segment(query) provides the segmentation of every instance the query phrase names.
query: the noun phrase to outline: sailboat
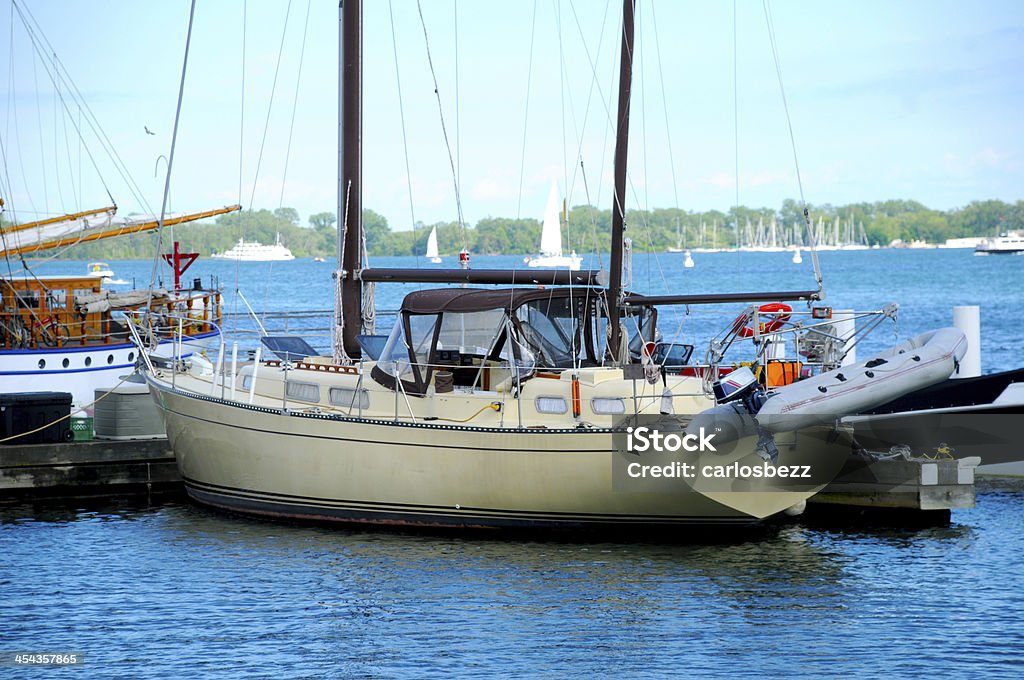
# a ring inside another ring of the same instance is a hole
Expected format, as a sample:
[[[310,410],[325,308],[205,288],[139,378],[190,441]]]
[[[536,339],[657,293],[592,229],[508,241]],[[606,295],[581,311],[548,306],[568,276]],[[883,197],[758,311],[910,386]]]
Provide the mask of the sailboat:
[[[442,259],[439,255],[436,227],[436,225],[432,228],[428,237],[426,249],[426,257],[430,259],[431,262],[436,264],[442,262]]]
[[[171,289],[116,291],[105,289],[106,278],[91,271],[80,275],[55,275],[37,274],[26,269],[19,273],[5,273],[0,278],[0,393],[22,392],[26,390],[70,392],[74,409],[88,406],[95,400],[95,389],[116,385],[122,375],[133,372],[139,351],[131,339],[127,315],[149,311],[150,319],[145,332],[156,346],[154,353],[165,358],[177,353],[186,356],[201,349],[220,334],[221,298],[219,290],[176,285]],[[157,229],[160,220],[147,216],[118,217],[115,206],[0,227],[0,257],[10,261],[32,254],[61,250],[80,243]],[[180,224],[237,210],[237,206],[168,218],[164,226]],[[182,333],[175,341],[169,315],[182,317]]]
[[[558,197],[557,183],[553,180],[551,185],[542,228],[540,247],[540,254],[527,260],[528,266],[545,268],[562,267],[575,271],[580,269],[582,258],[572,251],[570,255],[563,255],[561,228],[561,216],[560,203]]]
[[[764,467],[767,444],[773,446],[778,464],[813,461],[816,470],[837,469],[851,452],[851,439],[832,422],[789,431],[742,433],[711,453],[708,432],[682,432],[718,401],[701,376],[663,370],[679,347],[658,342],[656,305],[819,299],[822,288],[800,291],[644,296],[623,289],[624,201],[613,198],[610,270],[376,269],[366,265],[361,247],[361,2],[347,0],[341,7],[341,177],[350,224],[340,232],[335,356],[318,356],[299,342],[273,358],[234,365],[222,349],[215,363],[198,356],[169,366],[147,362],[144,375],[161,410],[187,493],[200,503],[248,514],[373,525],[499,530],[620,532],[665,531],[678,539],[693,525],[749,524],[798,507],[827,483],[826,474],[793,486],[761,477],[718,479],[683,475],[644,481],[633,474],[664,459],[633,448],[637,427],[667,427],[697,450],[684,461]],[[633,38],[633,0],[623,1],[622,60],[614,171],[616,196],[625,197]],[[467,287],[428,288],[407,294],[388,336],[371,335],[366,285],[385,281],[462,284]],[[735,378],[714,383],[722,399],[751,396],[752,385]],[[764,329],[777,329],[784,321],[777,315]]]

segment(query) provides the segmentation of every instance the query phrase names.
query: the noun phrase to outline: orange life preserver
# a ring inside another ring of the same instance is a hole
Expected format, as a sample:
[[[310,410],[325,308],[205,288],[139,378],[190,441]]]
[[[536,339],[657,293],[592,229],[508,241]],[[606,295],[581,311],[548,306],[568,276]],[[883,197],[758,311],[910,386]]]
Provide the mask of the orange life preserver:
[[[758,310],[758,317],[762,314],[773,314],[767,322],[759,322],[759,334],[762,335],[774,332],[780,329],[791,317],[792,308],[785,303],[776,302],[761,305]],[[738,336],[744,338],[749,338],[755,335],[753,327],[749,325],[743,325],[747,315],[740,315],[734,322],[734,329]]]

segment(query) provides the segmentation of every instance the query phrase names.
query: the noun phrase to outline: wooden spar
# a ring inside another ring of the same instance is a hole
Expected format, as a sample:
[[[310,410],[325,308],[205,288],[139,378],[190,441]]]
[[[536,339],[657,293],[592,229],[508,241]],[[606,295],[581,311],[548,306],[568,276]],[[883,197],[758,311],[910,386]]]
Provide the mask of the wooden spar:
[[[63,247],[112,237],[149,231],[157,228],[160,224],[159,220],[150,220],[145,222],[120,224],[107,228],[89,232],[80,232],[70,235],[0,251],[0,256],[15,256],[50,249]],[[163,226],[172,226],[231,212],[241,210],[240,204],[227,207],[169,218],[163,221]]]
[[[617,123],[617,135],[614,160],[614,187],[612,217],[612,238],[607,302],[608,306],[610,335],[609,347],[615,360],[619,361],[618,352],[621,342],[619,319],[620,298],[622,293],[622,267],[625,220],[626,166],[628,148],[628,136],[630,104],[632,60],[634,37],[634,0],[623,0],[623,15]]]
[[[412,269],[382,268],[382,269],[363,269],[359,275],[363,282],[459,283],[505,285],[567,285],[588,286],[601,285],[598,281],[599,270],[571,271],[567,269],[540,269],[518,270],[492,269]]]
[[[106,213],[112,216],[116,213],[117,209],[116,205],[94,210],[90,210],[68,214],[62,216],[49,218],[42,220],[6,226],[0,229],[0,233],[7,234],[14,233],[20,231],[76,220],[82,218]]]
[[[341,307],[344,353],[354,360],[362,355],[357,338],[362,326],[362,281],[359,276],[362,232],[361,208],[362,186],[361,182],[362,158],[361,139],[362,107],[361,94],[362,0],[341,0],[340,9],[339,49],[341,61],[339,91],[339,147],[338,222],[339,226],[338,269],[342,272],[341,293]]]

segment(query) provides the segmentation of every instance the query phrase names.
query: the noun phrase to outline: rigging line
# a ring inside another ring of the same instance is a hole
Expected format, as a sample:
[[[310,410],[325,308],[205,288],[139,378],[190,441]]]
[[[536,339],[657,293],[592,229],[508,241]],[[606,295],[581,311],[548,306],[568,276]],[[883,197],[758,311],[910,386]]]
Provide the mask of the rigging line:
[[[444,120],[443,109],[436,75],[432,60],[429,44],[429,40],[421,3],[417,0],[417,6],[423,32],[428,61],[434,85],[434,92],[437,100],[442,131],[451,167],[455,189],[455,195],[459,225],[462,231],[463,241],[463,247],[467,247],[465,225],[463,219],[460,191],[456,173],[454,160]]]
[[[461,144],[460,137],[461,133],[460,120],[459,65],[459,55],[458,10],[458,4],[457,0],[453,0],[454,38],[455,64],[454,63],[455,79],[455,133],[456,159],[455,163],[456,169],[456,176],[455,180],[457,185],[461,185]]]
[[[537,0],[534,0],[531,21],[531,34],[528,60],[526,93],[524,99],[524,125],[523,138],[521,150],[521,160],[516,212],[516,220],[520,219],[521,215],[521,204],[525,164],[526,146],[528,131],[528,120],[532,74],[533,53],[534,49],[536,28],[536,22]]]
[[[65,118],[71,118],[80,140],[84,145],[84,137],[80,125],[76,125],[66,101],[60,93],[60,84],[63,83],[71,99],[86,115],[86,121],[100,145],[107,154],[129,190],[142,206],[152,211],[130,173],[72,78],[52,47],[29,8],[24,8],[25,14],[22,14],[22,8],[18,6],[19,17],[34,48],[40,56],[47,54],[52,58],[53,64],[52,72],[49,68],[45,69],[55,89],[55,93],[66,113]],[[105,179],[96,162],[89,147],[85,145],[87,154],[111,202],[115,203]]]
[[[582,151],[584,134],[595,89],[604,108],[606,121],[604,139],[602,146],[602,156],[599,168],[605,168],[608,146],[608,137],[612,128],[612,117],[610,113],[609,103],[605,100],[600,80],[597,75],[597,68],[594,57],[591,56],[586,39],[572,0],[569,0],[571,11],[586,55],[591,69],[591,81],[587,103],[584,113],[583,128],[578,135],[579,144],[577,154],[581,174],[583,170],[583,162]],[[598,256],[599,267],[604,267],[601,258],[601,242],[597,234],[596,207],[591,200],[584,175],[585,192],[591,209],[591,235],[594,251]],[[602,22],[599,41],[596,50],[596,55],[600,54],[609,14],[611,0],[607,0]],[[599,183],[595,200],[600,201],[601,187]]]
[[[298,67],[291,119],[285,157],[280,198],[278,208],[283,207],[283,200],[284,194],[294,128],[302,70],[306,45],[311,4],[312,0],[307,0],[307,8],[300,51],[300,57]]]
[[[241,68],[240,113],[239,146],[238,198],[237,204],[242,205],[243,170],[244,160],[244,140],[245,86],[246,62],[247,18],[247,0],[243,0],[242,7],[242,35]]]
[[[815,279],[820,289],[823,289],[823,278],[814,238],[810,224],[809,212],[804,195],[794,133],[785,92],[780,61],[778,55],[774,29],[768,0],[762,0],[773,58],[792,148],[795,170],[805,222],[808,229],[814,274]]]
[[[35,57],[32,62],[33,70],[33,81],[35,92],[37,119],[37,123],[40,141],[40,166],[42,173],[44,196],[43,200],[44,206],[49,206],[48,191],[48,185],[45,158],[45,145],[43,135],[43,125],[39,92],[37,66]]]
[[[248,0],[242,0],[242,32],[240,69],[239,132],[238,205],[243,205],[243,187],[245,147],[244,140],[245,105],[246,99],[247,42],[247,16]],[[232,298],[232,313],[237,315],[238,311],[241,271],[241,262],[237,258],[234,262],[234,289],[236,293]],[[245,231],[244,211],[238,214],[237,227],[240,239],[244,239]],[[233,317],[236,331],[241,324],[240,317]]]
[[[738,110],[738,20],[737,1],[733,0],[733,36],[734,80],[733,84],[734,106],[734,144],[735,198],[734,227],[738,235],[739,225],[740,187],[739,164],[739,133]]]
[[[10,114],[6,120],[9,126],[13,124],[14,135],[8,134],[8,140],[13,137],[15,146],[11,153],[16,153],[21,172],[22,185],[24,186],[25,195],[32,213],[39,214],[35,206],[35,202],[31,191],[25,179],[28,175],[25,170],[24,159],[24,154],[21,149],[20,137],[20,131],[18,123],[17,108],[13,103],[15,86],[14,81],[14,61],[13,26],[12,21],[11,32],[11,42],[9,64],[8,110]],[[8,180],[12,195],[14,188]]]
[[[270,94],[270,98],[256,166],[249,203],[249,209],[252,210],[263,156],[265,150],[266,140],[276,92],[276,87],[282,59],[284,45],[287,33],[287,27],[290,14],[291,4],[291,0],[289,0],[286,10],[286,15],[283,23],[281,37]]]
[[[586,39],[572,0],[568,0],[581,42],[591,70],[591,81],[586,105],[583,118],[583,129],[578,132],[579,143],[576,156],[582,158],[583,140],[594,91],[597,90],[599,100],[604,106],[606,122],[605,133],[605,147],[607,142],[608,133],[612,126],[612,116],[601,85],[601,81],[597,73],[596,57],[600,55],[604,41],[605,30],[608,20],[611,0],[607,0],[598,41],[594,56],[591,55]],[[596,198],[599,202],[601,187],[599,183]],[[603,159],[600,167],[604,167]]]
[[[568,217],[567,205],[569,193],[568,152],[566,140],[566,101],[565,92],[567,85],[565,75],[565,62],[561,20],[561,3],[557,0],[552,0],[558,41],[559,63],[559,78],[560,110],[562,134],[562,169],[564,193],[563,198],[563,212],[565,219],[566,242],[569,247],[572,241]]]
[[[151,284],[156,278],[157,268],[161,260],[160,256],[165,216],[169,195],[171,174],[175,155],[176,143],[185,85],[189,51],[193,25],[196,0],[191,0],[191,4],[179,90],[169,153],[160,215],[157,230],[156,228],[157,239],[151,275]],[[150,286],[146,307],[148,309],[152,303],[154,287]]]
[[[61,96],[61,101],[66,113],[66,117],[71,118],[79,137],[80,145],[84,140],[81,129],[80,118],[84,103],[79,92],[74,88],[74,84],[28,7],[23,8],[27,15],[23,14],[21,7],[12,2],[12,7],[17,8],[19,18],[36,53],[41,57],[47,52],[51,55],[53,62],[53,71],[47,68],[47,73],[58,95],[60,88],[58,81],[65,83],[73,103],[77,104],[79,109],[79,123],[75,124],[69,107]],[[103,177],[90,153],[90,159],[110,198],[110,193]],[[96,130],[98,123],[94,124],[87,116],[90,126],[103,146],[102,140]],[[73,182],[73,175],[69,156],[69,173]],[[72,199],[74,203],[75,196],[72,189]],[[92,113],[84,106],[89,115]],[[65,122],[65,139],[66,137],[66,120]],[[104,147],[109,156],[110,151]],[[56,114],[55,116],[55,131],[56,129]]]
[[[404,107],[402,93],[396,35],[393,17],[392,2],[389,0],[388,7],[391,30],[398,96],[399,110],[402,134],[403,150],[405,164],[410,213],[414,244],[416,240],[416,223],[412,187],[411,171],[409,160],[407,136],[404,114]],[[420,267],[418,248],[415,252],[416,262],[416,268]]]

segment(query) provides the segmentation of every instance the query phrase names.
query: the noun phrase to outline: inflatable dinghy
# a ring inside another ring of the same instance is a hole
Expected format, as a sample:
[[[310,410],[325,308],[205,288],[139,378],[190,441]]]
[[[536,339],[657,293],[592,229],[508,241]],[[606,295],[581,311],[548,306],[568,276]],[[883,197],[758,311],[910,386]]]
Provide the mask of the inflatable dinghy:
[[[842,417],[858,413],[888,402],[904,394],[945,381],[952,373],[967,350],[967,338],[959,329],[948,327],[921,334],[869,359],[787,385],[767,394],[761,392],[748,369],[737,369],[715,387],[716,396],[721,403],[696,415],[686,429],[688,433],[701,429],[719,431],[719,441],[758,435],[764,440],[774,434],[833,422]]]

